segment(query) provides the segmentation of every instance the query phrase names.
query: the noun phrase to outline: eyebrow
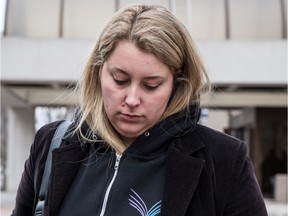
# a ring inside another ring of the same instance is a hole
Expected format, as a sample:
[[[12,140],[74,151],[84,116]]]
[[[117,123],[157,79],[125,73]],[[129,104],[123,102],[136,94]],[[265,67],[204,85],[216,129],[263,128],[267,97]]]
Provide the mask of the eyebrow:
[[[129,75],[130,74],[125,71],[119,68],[113,67],[114,68],[109,68],[110,72],[113,73],[119,73],[129,76]]]
[[[151,80],[158,80],[162,81],[166,79],[165,77],[159,76],[151,76],[150,77],[146,77],[143,79],[148,81]]]
[[[159,80],[157,79],[161,80],[161,81],[166,79],[167,78],[159,75],[151,75],[153,76],[149,76],[142,78],[145,80]],[[110,68],[111,73],[120,73],[130,77],[130,74],[127,72],[119,68],[115,67],[114,68]]]

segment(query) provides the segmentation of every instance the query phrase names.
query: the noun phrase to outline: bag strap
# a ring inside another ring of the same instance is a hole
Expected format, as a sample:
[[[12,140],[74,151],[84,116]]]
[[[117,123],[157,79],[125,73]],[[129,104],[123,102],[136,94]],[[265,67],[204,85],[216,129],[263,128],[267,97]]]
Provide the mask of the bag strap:
[[[52,161],[52,150],[56,148],[60,147],[62,140],[65,134],[72,122],[68,121],[63,121],[58,127],[55,132],[52,140],[51,143],[46,161],[43,175],[40,189],[39,194],[39,199],[44,201],[47,193],[49,177],[50,177]]]

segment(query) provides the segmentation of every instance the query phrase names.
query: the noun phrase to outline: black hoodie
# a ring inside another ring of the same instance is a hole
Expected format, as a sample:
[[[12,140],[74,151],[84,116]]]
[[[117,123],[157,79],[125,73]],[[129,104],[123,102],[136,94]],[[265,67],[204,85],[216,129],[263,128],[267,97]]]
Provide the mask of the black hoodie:
[[[126,150],[121,156],[116,155],[115,151],[105,146],[103,142],[92,143],[86,158],[82,162],[77,174],[60,208],[59,216],[74,215],[83,215],[87,216],[92,215],[143,216],[155,216],[160,215],[165,164],[168,147],[173,139],[193,130],[198,120],[199,114],[199,110],[198,106],[191,106],[189,109],[171,116],[160,122],[136,139]]]

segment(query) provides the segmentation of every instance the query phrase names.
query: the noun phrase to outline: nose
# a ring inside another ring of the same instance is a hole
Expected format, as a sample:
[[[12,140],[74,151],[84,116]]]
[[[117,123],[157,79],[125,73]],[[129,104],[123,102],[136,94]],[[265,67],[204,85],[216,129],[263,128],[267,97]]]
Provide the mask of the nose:
[[[139,91],[137,87],[133,87],[131,86],[127,91],[127,93],[125,99],[125,104],[129,105],[127,106],[134,108],[132,107],[137,107],[141,102],[140,95]]]

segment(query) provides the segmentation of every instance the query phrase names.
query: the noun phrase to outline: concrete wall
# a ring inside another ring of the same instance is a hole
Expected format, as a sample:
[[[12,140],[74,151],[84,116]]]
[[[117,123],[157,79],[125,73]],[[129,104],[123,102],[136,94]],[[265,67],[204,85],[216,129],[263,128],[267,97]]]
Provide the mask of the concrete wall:
[[[92,0],[69,0],[65,2],[63,12],[63,32],[61,37],[74,38],[94,38],[99,35],[104,25],[111,16],[111,15],[115,10],[116,5],[115,4],[116,0],[105,0],[105,4],[98,1]]]
[[[82,70],[87,60],[89,52],[92,48],[92,41],[81,39],[77,40],[73,39],[38,39],[16,38],[8,37],[2,39],[1,52],[5,55],[2,55],[2,75],[1,79],[4,80],[22,82],[65,82],[69,82],[73,80],[79,79]]]
[[[2,39],[2,45],[1,50],[4,55],[2,55],[2,75],[1,79],[5,81],[29,82],[33,82],[69,81],[67,82],[78,80],[94,44],[92,40],[76,39],[31,39],[7,37]],[[279,85],[285,85],[287,78],[287,47],[285,41],[280,40],[276,41],[230,41],[226,42],[222,41],[201,42],[197,43],[206,66],[210,75],[212,81],[217,84],[234,84]]]
[[[105,0],[105,2],[92,0],[71,0],[67,1],[61,0],[8,0],[8,9],[6,31],[7,36],[12,36],[52,38],[58,37],[77,38],[95,38],[99,33],[104,24],[110,17],[114,11],[127,5],[138,3],[155,4],[162,5],[172,11],[187,27],[192,32],[194,37],[200,40],[224,40],[228,37],[232,39],[279,39],[283,37],[283,15],[287,5],[287,0],[281,0],[276,1],[266,0],[229,0],[226,6],[224,0],[124,0]],[[285,4],[282,7],[281,1]]]

